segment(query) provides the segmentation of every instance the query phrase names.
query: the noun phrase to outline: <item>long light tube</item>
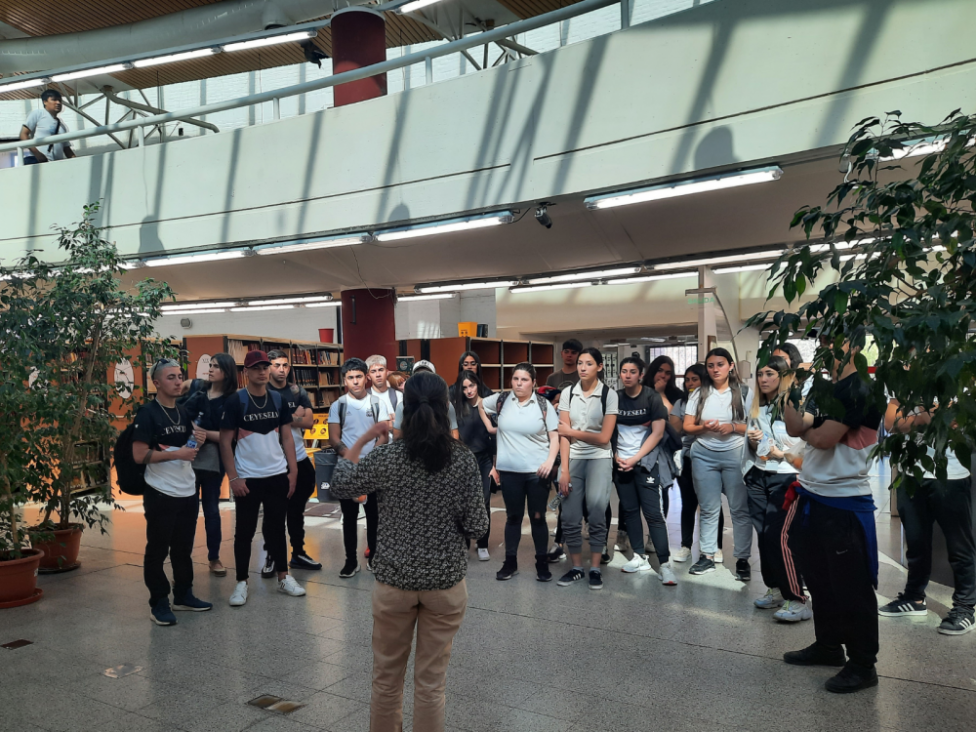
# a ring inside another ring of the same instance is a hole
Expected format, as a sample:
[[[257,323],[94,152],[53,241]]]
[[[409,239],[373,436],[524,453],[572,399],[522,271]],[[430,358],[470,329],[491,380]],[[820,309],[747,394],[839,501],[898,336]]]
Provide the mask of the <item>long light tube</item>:
[[[248,312],[272,310],[294,309],[297,306],[290,304],[284,305],[274,305],[255,307],[250,307],[248,306],[231,308],[231,312]]]
[[[408,301],[410,302],[419,301],[442,300],[448,299],[452,299],[457,296],[456,293],[438,293],[434,294],[408,295],[398,296],[398,302]]]
[[[507,280],[503,281],[489,281],[469,282],[450,285],[439,285],[418,287],[417,292],[423,294],[450,292],[513,287],[520,283],[516,280]]]
[[[23,81],[0,85],[0,93],[10,92],[40,86],[46,83],[49,80],[46,78],[36,78]]]
[[[334,300],[332,295],[320,295],[318,296],[304,296],[285,298],[266,299],[249,301],[247,305],[251,307],[266,305],[277,305],[305,303],[326,302]]]
[[[206,308],[202,309],[191,309],[179,311],[164,311],[162,315],[176,315],[207,314],[225,313],[228,310],[221,308]]]
[[[588,209],[595,210],[665,199],[779,180],[784,172],[777,165],[764,168],[695,179],[634,190],[602,195],[586,198],[584,202]]]
[[[238,302],[228,301],[220,302],[208,302],[180,303],[169,305],[162,305],[160,309],[164,312],[178,312],[188,310],[192,310],[204,308],[224,308],[236,306]]]
[[[678,262],[670,262],[652,265],[651,268],[656,271],[677,269],[715,264],[735,263],[744,260],[771,259],[775,258],[783,254],[785,250],[769,250],[760,252],[742,253],[726,256],[707,257],[695,259],[689,259]]]
[[[586,280],[591,280],[630,274],[634,274],[641,271],[641,266],[638,265],[605,270],[574,273],[527,279],[527,284],[531,285]]]
[[[223,50],[227,52],[246,50],[280,44],[295,41],[307,40],[316,36],[317,31],[303,31],[276,36],[274,36],[227,44],[223,46]]]
[[[593,286],[595,282],[572,282],[568,283],[564,283],[543,285],[529,286],[512,287],[510,292],[515,293],[524,293],[540,291],[583,288]]]
[[[719,268],[714,269],[713,272],[717,274],[734,273],[741,272],[767,270],[774,264],[770,262],[768,263],[736,266]]]
[[[102,74],[111,74],[129,69],[129,64],[123,63],[99,67],[86,69],[58,74],[51,77],[53,82],[61,82]]]
[[[612,285],[620,285],[641,283],[660,280],[683,278],[693,276],[697,277],[698,272],[680,272],[676,273],[657,274],[644,276],[607,280],[605,284]]]
[[[341,300],[335,300],[333,301],[313,303],[308,303],[303,306],[309,308],[332,307],[341,307]]]
[[[369,234],[363,234],[344,236],[301,242],[290,242],[277,243],[260,247],[255,250],[259,255],[275,255],[285,253],[323,249],[361,244],[370,240]]]
[[[144,68],[162,64],[189,60],[204,57],[215,54],[218,50],[212,47],[209,47],[185,52],[155,57],[136,60],[132,64],[137,68]]]
[[[149,258],[145,260],[145,265],[151,267],[159,267],[175,265],[199,263],[224,260],[244,258],[251,255],[251,251],[238,249],[236,250],[230,250],[197,254]]]
[[[375,232],[373,237],[376,241],[385,242],[438,234],[459,232],[511,223],[514,217],[511,211],[506,211],[485,215],[468,217],[405,227]]]
[[[399,14],[404,14],[416,11],[434,4],[442,0],[415,0],[413,1],[401,6],[395,11]]]

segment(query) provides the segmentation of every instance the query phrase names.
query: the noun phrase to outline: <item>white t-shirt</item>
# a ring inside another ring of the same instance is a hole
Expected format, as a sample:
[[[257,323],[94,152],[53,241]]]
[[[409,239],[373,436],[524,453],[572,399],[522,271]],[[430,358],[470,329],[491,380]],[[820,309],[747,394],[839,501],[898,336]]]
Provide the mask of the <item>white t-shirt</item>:
[[[638,453],[643,443],[648,429],[642,425],[629,426],[627,425],[617,425],[617,452],[619,457],[626,459],[632,457]]]
[[[718,420],[724,423],[731,423],[733,419],[732,399],[733,395],[732,388],[728,387],[722,392],[711,388],[703,409],[701,417],[701,423],[711,420]],[[697,441],[701,446],[714,451],[725,451],[741,448],[745,440],[744,436],[734,432],[728,435],[721,435],[711,432],[703,432],[697,435]],[[685,409],[685,416],[695,416],[699,403],[702,389],[698,388],[689,396]]]
[[[375,419],[371,405],[372,401],[372,395],[368,393],[361,399],[356,399],[349,393],[343,395],[330,406],[328,418],[328,424],[341,425],[341,442],[347,448],[351,448],[359,438],[377,422],[389,419],[389,413],[382,399],[378,399],[379,413]],[[361,457],[365,457],[375,446],[375,439],[365,445],[361,452]],[[340,403],[345,403],[345,411],[344,420],[340,420]]]
[[[391,387],[388,387],[386,391],[382,392],[377,391],[374,386],[370,388],[370,393],[379,398],[386,408],[388,415],[394,415],[396,410],[395,406],[392,401],[391,394],[396,391]],[[397,405],[402,401],[402,395],[397,394]]]
[[[32,111],[23,124],[31,133],[34,138],[41,138],[65,133],[69,131],[65,123],[43,108]],[[50,145],[44,144],[37,149],[50,160],[61,160],[65,159],[64,149],[71,147],[70,142],[62,142]],[[33,152],[25,149],[25,156],[34,157]]]
[[[768,404],[760,407],[758,419],[759,427],[762,431],[766,439],[771,440],[776,448],[785,453],[797,444],[802,443],[802,439],[789,436],[781,414],[776,421],[771,421],[772,406]],[[763,471],[784,474],[796,474],[797,470],[785,460],[762,460],[759,455],[754,452],[750,443],[745,453],[746,457],[743,474],[753,467],[757,467]],[[753,398],[759,398],[758,390],[754,393]],[[752,413],[752,407],[750,406],[748,413]],[[750,430],[752,424],[750,419]]]
[[[967,467],[963,466],[952,450],[947,450],[946,454],[947,462],[947,480],[958,480],[966,478],[970,476],[970,472]],[[923,477],[927,479],[936,480],[935,474],[923,469]],[[927,452],[928,456],[934,460],[936,454],[934,448],[928,447]],[[913,411],[913,415],[918,414],[923,410],[918,409]],[[938,406],[938,400],[935,400],[935,406]]]
[[[497,459],[496,466],[499,471],[518,473],[536,473],[548,458],[550,449],[549,432],[558,431],[558,418],[556,410],[551,404],[541,404],[545,399],[534,392],[525,403],[520,403],[514,392],[508,392],[508,398],[498,418],[497,447]],[[498,401],[502,394],[495,394],[482,400],[486,414],[498,414]],[[543,420],[543,407],[546,412]]]
[[[611,389],[602,382],[598,382],[596,387],[589,396],[584,396],[581,382],[563,390],[560,399],[559,412],[569,412],[571,428],[576,430],[597,433],[601,432],[605,417],[618,415],[618,396],[615,390]],[[612,458],[612,448],[609,442],[604,445],[593,445],[577,439],[570,444],[570,460]],[[602,403],[602,391],[607,389],[606,410],[604,414]]]

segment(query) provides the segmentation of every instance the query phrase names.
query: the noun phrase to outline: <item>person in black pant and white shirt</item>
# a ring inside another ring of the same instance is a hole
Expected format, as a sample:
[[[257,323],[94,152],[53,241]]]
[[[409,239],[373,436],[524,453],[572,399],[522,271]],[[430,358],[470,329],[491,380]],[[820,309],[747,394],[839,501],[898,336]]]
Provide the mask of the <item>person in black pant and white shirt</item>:
[[[221,423],[221,453],[236,504],[236,525],[234,547],[237,585],[230,599],[230,606],[244,606],[248,595],[248,576],[253,538],[256,532],[259,512],[263,504],[265,542],[274,560],[278,578],[278,591],[293,596],[304,596],[305,592],[287,571],[287,551],[285,529],[288,501],[295,492],[297,477],[294,442],[291,430],[285,429],[292,421],[290,412],[277,393],[268,389],[271,362],[264,351],[249,351],[245,357],[244,368],[248,384],[227,400]],[[231,445],[236,438],[236,451]]]
[[[905,590],[894,600],[879,608],[879,615],[889,617],[923,616],[927,614],[925,591],[931,575],[932,559],[933,523],[938,522],[944,534],[954,581],[953,606],[938,628],[939,633],[947,635],[961,635],[974,630],[974,607],[976,603],[976,543],[974,539],[971,477],[968,469],[962,465],[952,450],[947,450],[947,480],[941,481],[931,471],[923,470],[923,478],[920,482],[910,475],[905,475],[897,490],[898,510],[905,533],[908,574]],[[885,417],[885,430],[906,433],[930,423],[933,413],[917,409],[906,414],[897,399],[890,399]],[[929,458],[935,458],[934,448],[927,448]]]
[[[304,430],[312,428],[314,420],[314,414],[309,396],[304,388],[288,381],[291,368],[287,354],[279,350],[273,350],[267,354],[271,362],[269,389],[276,391],[280,395],[282,403],[286,405],[292,417],[291,429],[296,455],[297,475],[295,493],[289,498],[286,523],[293,554],[289,566],[296,569],[321,570],[323,565],[306,555],[304,541],[305,537],[304,514],[308,501],[315,489],[315,469],[305,447]],[[275,571],[273,559],[269,553],[261,575],[266,578],[273,576]]]
[[[861,379],[851,356],[840,372],[841,360],[835,361],[833,399],[840,403],[835,414],[813,414],[811,405],[800,411],[802,387],[795,385],[783,413],[789,436],[802,438],[807,442],[796,489],[787,495],[788,512],[782,532],[807,584],[813,605],[816,642],[809,647],[784,654],[784,662],[795,665],[844,666],[840,672],[825,683],[826,690],[836,693],[851,693],[879,684],[875,666],[879,649],[878,610],[876,594],[878,562],[875,510],[869,479],[870,456],[883,415],[870,402],[870,389]],[[864,347],[864,328],[857,328],[843,345],[845,354]]]
[[[368,374],[370,386],[369,392],[384,402],[391,420],[401,399],[400,393],[389,385],[388,380],[389,372],[387,366],[387,359],[381,355],[374,355],[367,358],[365,362],[369,370]]]
[[[193,566],[191,557],[199,508],[196,480],[191,464],[200,448],[186,446],[192,435],[200,446],[207,437],[203,429],[195,428],[187,411],[176,404],[183,382],[182,369],[175,360],[164,359],[155,364],[150,371],[150,377],[157,389],[156,399],[143,406],[135,417],[132,452],[135,463],[146,465],[145,476],[144,510],[147,526],[147,543],[144,560],[144,580],[150,592],[151,620],[158,625],[169,626],[178,623],[172,610],[205,611],[212,609],[212,604],[198,599],[192,594]],[[173,607],[169,601],[170,585],[163,566],[168,554],[171,558],[173,577]]]

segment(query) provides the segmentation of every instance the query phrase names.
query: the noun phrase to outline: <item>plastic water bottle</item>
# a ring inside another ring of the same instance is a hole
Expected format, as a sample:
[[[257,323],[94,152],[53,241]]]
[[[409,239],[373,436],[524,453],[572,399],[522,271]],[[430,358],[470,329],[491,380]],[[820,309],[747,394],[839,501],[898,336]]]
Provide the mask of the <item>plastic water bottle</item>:
[[[186,444],[186,447],[193,448],[197,448],[197,442],[191,431],[191,435],[190,438]],[[202,410],[198,415],[197,419],[193,423],[193,427],[198,427],[202,421],[203,415]]]
[[[562,495],[557,491],[555,495],[549,502],[548,505],[548,509],[554,512],[558,512],[560,506],[563,499]]]

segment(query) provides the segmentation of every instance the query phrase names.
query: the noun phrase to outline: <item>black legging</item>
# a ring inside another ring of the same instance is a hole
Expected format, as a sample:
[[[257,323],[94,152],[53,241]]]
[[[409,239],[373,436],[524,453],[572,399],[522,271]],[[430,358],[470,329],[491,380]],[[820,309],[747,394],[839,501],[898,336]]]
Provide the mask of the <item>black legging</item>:
[[[699,505],[692,474],[691,457],[686,453],[683,462],[682,471],[679,477],[678,482],[682,500],[681,521],[681,546],[690,549],[693,543],[695,526],[697,522],[697,512]],[[721,549],[723,544],[722,540],[724,528],[724,515],[720,510],[719,516],[717,548]]]
[[[490,485],[491,480],[490,473],[493,467],[493,455],[490,453],[483,453],[474,455],[478,463],[482,479],[486,511],[489,518],[489,525],[483,536],[477,542],[477,547],[487,549],[489,545],[490,525],[491,514],[490,503],[491,496]]]
[[[548,527],[545,513],[547,509],[549,483],[543,480],[535,473],[516,473],[507,471],[500,473],[502,491],[506,507],[507,517],[505,532],[506,559],[515,559],[520,541],[523,521],[527,503],[529,514],[530,526],[537,560],[545,561],[547,554]]]

